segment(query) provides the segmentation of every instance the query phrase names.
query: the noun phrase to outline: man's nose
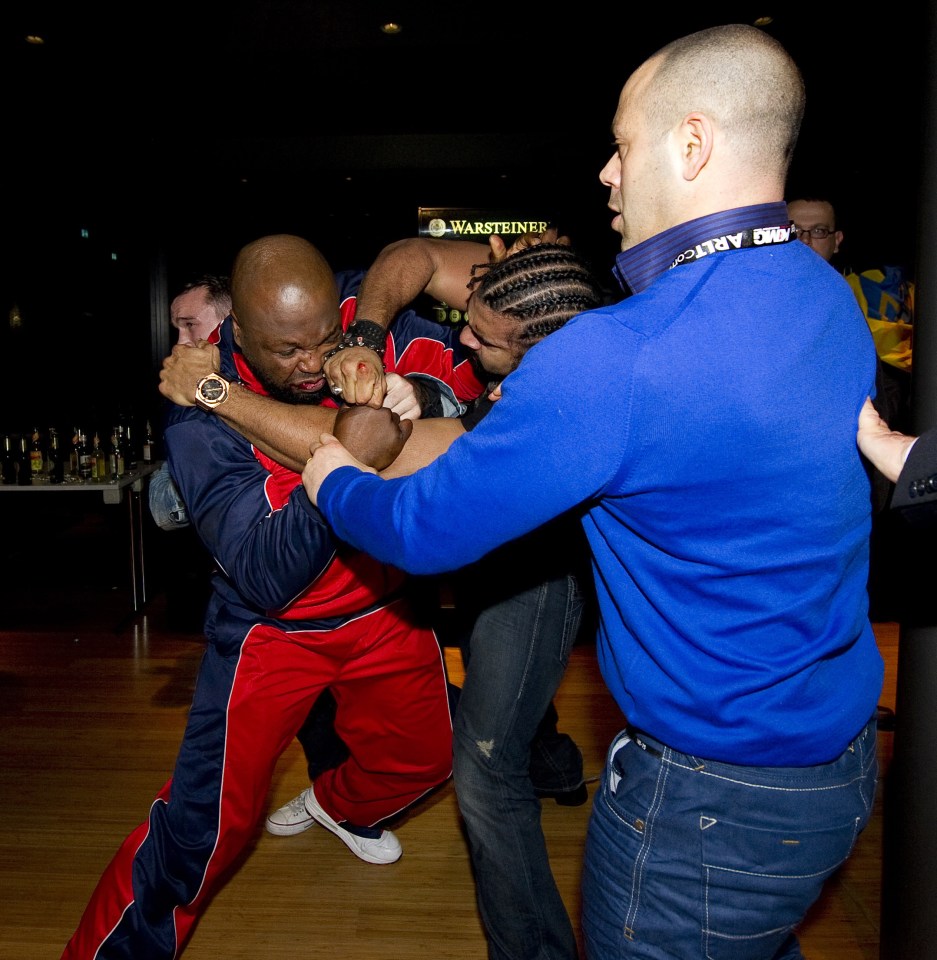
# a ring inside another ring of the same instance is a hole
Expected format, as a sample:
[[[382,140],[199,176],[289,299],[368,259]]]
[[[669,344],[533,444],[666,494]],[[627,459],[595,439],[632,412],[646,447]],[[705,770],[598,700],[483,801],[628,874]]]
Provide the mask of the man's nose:
[[[318,353],[314,351],[302,351],[297,365],[301,372],[315,374],[320,373],[322,369],[322,365]]]
[[[617,152],[615,152],[600,172],[599,177],[601,183],[606,186],[611,187],[615,187],[615,182],[620,169],[616,169],[619,159]]]

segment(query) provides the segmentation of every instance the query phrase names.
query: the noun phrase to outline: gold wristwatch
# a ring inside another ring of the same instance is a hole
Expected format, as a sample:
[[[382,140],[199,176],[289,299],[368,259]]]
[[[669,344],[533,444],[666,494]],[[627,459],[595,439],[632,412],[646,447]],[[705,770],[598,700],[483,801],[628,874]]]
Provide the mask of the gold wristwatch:
[[[212,411],[225,401],[229,397],[230,383],[218,374],[211,374],[197,381],[195,393],[195,402],[198,407],[207,411]]]

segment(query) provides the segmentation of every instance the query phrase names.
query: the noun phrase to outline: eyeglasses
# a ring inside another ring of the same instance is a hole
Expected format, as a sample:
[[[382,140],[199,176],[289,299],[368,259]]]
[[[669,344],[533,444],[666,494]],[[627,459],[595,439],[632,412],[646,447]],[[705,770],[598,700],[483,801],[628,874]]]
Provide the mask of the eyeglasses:
[[[825,240],[835,231],[824,226],[815,226],[811,228],[803,228],[793,224],[792,231],[795,237],[805,242],[812,240]]]

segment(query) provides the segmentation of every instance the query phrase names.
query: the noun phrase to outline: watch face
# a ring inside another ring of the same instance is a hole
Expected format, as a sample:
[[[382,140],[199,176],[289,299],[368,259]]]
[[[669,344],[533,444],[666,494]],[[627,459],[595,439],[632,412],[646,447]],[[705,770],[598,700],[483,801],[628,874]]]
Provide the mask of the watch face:
[[[201,386],[200,392],[204,400],[211,402],[219,399],[223,397],[225,392],[225,384],[221,381],[217,379],[207,379]]]

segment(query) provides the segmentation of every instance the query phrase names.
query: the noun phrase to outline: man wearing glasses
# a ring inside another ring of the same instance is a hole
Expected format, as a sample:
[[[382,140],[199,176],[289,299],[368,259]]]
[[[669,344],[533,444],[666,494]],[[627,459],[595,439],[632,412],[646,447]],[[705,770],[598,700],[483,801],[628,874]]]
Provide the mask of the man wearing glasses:
[[[788,215],[793,223],[797,238],[807,244],[826,261],[830,262],[833,256],[838,253],[843,240],[843,232],[836,227],[835,211],[832,204],[827,200],[816,198],[800,198],[788,202]]]
[[[879,470],[873,462],[868,461],[867,472],[871,483],[873,516],[872,553],[869,587],[872,616],[882,620],[896,617],[889,598],[902,595],[899,587],[892,579],[898,556],[901,552],[900,539],[896,541],[894,526],[887,513],[893,490],[892,480]],[[835,208],[829,200],[808,195],[787,201],[788,214],[798,238],[829,263],[840,251],[845,234],[837,226]],[[885,362],[879,354],[876,361],[876,397],[872,402],[877,415],[893,429],[908,429],[909,375]],[[893,719],[885,708],[879,707],[879,727],[886,730]],[[865,310],[860,300],[859,306]]]

